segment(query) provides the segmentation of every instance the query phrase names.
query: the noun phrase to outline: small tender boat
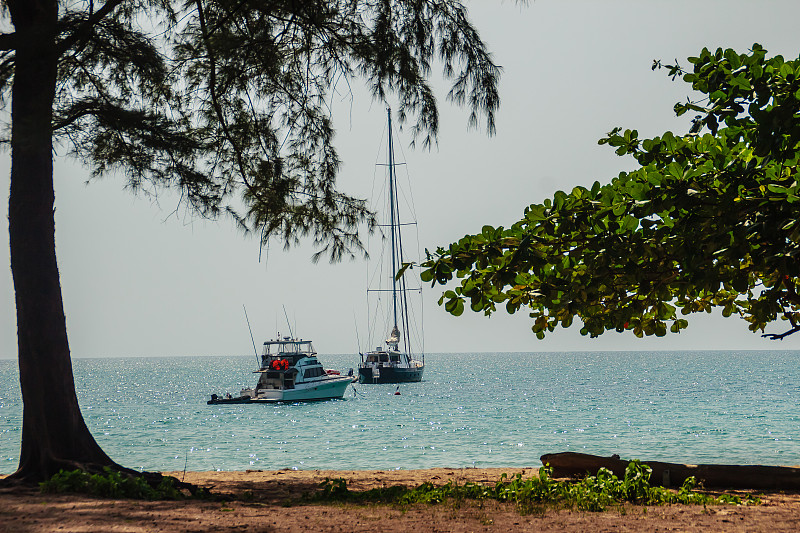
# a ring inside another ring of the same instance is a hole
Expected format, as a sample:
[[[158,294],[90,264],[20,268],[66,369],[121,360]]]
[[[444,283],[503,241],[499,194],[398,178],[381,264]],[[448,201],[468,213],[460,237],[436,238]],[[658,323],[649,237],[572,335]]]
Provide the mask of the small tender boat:
[[[316,401],[342,398],[348,385],[353,382],[353,376],[343,376],[336,372],[327,373],[319,361],[311,341],[280,336],[277,340],[265,341],[259,369],[253,372],[260,375],[255,388],[244,388],[238,397],[212,395],[208,405],[221,404],[293,402]]]

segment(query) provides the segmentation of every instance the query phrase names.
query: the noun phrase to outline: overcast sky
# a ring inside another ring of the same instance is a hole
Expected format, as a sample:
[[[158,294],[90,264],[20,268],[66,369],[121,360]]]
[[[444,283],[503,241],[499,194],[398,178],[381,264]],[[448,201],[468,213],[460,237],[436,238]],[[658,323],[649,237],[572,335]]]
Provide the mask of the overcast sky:
[[[467,112],[446,103],[441,82],[441,127],[438,147],[429,152],[408,148],[409,138],[401,132],[397,144],[408,166],[422,249],[447,244],[486,225],[509,225],[520,218],[527,204],[541,202],[558,190],[605,181],[633,165],[596,141],[615,126],[635,128],[644,136],[686,131],[686,119],[675,119],[671,106],[689,96],[689,86],[650,69],[653,59],[682,62],[704,48],[731,47],[743,53],[756,41],[772,53],[796,59],[800,46],[796,25],[800,17],[800,3],[793,1],[677,0],[669,1],[586,1],[536,0],[523,9],[510,1],[470,1],[472,19],[504,69],[496,137],[467,128]],[[278,242],[260,254],[256,240],[242,236],[228,220],[210,222],[185,216],[173,195],[163,194],[156,202],[123,191],[123,179],[113,176],[85,185],[89,173],[76,162],[56,160],[57,248],[72,356],[77,357],[202,355],[245,355],[253,352],[242,308],[246,305],[257,344],[284,330],[283,306],[300,336],[313,339],[319,353],[356,353],[366,331],[365,291],[367,268],[363,260],[312,264],[309,245],[284,252]],[[692,315],[688,331],[662,338],[637,339],[631,334],[608,333],[595,340],[580,335],[578,322],[537,342],[525,312],[509,317],[504,311],[488,319],[470,311],[456,319],[437,306],[440,289],[425,291],[424,324],[426,353],[589,350],[800,349],[800,334],[777,344],[750,333],[744,320]],[[342,166],[339,184],[342,191],[369,198],[385,125],[385,105],[370,100],[356,84],[353,98],[339,97],[332,105]],[[16,326],[6,230],[0,232],[0,358],[16,358]],[[0,175],[0,189],[9,190],[8,172]],[[0,216],[7,218],[7,204],[1,203]],[[9,169],[7,154],[1,164]]]

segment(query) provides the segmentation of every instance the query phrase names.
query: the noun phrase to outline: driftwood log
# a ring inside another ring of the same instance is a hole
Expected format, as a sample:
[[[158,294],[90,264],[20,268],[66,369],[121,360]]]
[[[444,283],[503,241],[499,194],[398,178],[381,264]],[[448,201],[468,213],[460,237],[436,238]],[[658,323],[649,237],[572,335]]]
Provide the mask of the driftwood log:
[[[800,490],[800,468],[775,466],[700,464],[696,465],[660,462],[656,461],[640,461],[652,469],[650,484],[668,487],[679,487],[688,477],[693,476],[706,488],[785,490]],[[618,477],[623,478],[629,461],[622,459],[618,456],[604,457],[572,452],[541,455],[541,463],[551,468],[553,477],[565,477],[578,478],[588,475],[595,475],[602,466],[611,471]]]

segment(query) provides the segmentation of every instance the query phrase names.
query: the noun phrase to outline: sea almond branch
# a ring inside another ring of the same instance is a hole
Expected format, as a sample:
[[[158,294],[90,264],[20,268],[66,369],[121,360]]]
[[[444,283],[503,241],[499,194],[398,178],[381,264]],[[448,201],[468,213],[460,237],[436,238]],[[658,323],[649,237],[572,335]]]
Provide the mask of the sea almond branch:
[[[771,340],[783,340],[784,338],[800,331],[800,326],[795,326],[795,327],[783,333],[779,334],[763,334],[762,337]]]

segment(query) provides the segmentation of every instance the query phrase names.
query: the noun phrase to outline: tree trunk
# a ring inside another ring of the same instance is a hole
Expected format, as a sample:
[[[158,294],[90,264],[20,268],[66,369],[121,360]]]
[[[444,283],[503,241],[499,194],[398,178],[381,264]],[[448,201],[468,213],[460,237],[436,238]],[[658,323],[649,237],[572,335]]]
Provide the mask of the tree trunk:
[[[79,408],[75,390],[55,250],[54,198],[51,120],[56,84],[57,57],[55,52],[56,0],[22,0],[7,2],[18,39],[12,94],[12,157],[9,205],[9,227],[12,271],[16,298],[20,379],[23,403],[23,419],[20,463],[12,479],[34,482],[48,478],[62,468],[71,469],[88,466],[92,469],[115,464],[100,448],[86,426]]]

